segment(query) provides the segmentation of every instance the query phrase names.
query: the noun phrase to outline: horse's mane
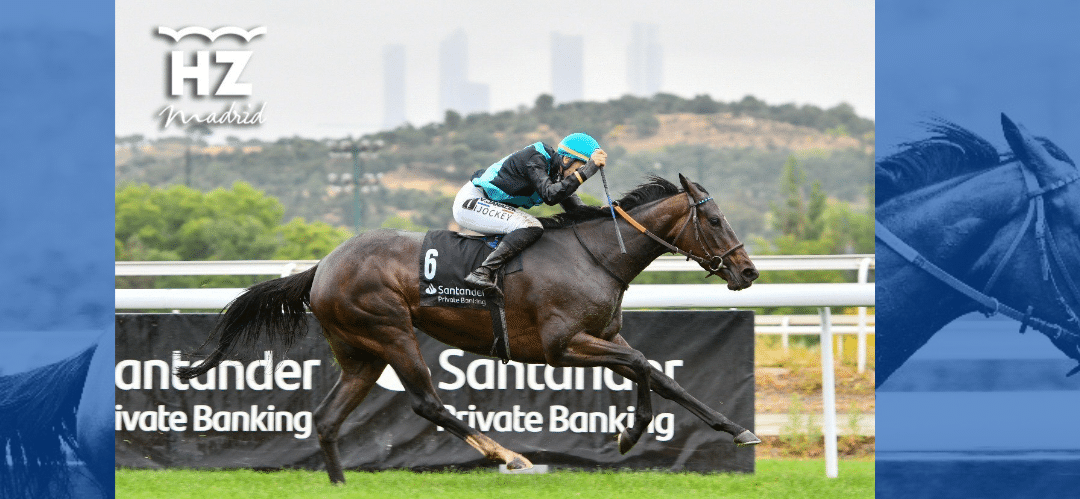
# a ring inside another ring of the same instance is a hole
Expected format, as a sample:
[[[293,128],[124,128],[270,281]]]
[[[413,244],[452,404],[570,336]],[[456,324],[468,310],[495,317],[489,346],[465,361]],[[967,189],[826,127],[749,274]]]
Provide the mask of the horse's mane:
[[[23,373],[0,376],[0,448],[10,453],[10,462],[0,461],[0,497],[55,497],[60,491],[67,491],[67,456],[63,448],[78,449],[75,428],[76,415],[89,365],[95,350],[95,346],[65,360]]]
[[[663,178],[655,175],[649,175],[645,182],[626,194],[618,202],[620,207],[627,211],[646,204],[675,195],[682,192],[679,187]],[[583,206],[570,211],[539,219],[545,229],[555,229],[569,227],[574,224],[599,219],[611,219],[611,213],[610,208],[603,206]]]
[[[995,147],[983,138],[949,121],[938,119],[924,125],[932,136],[917,141],[901,143],[901,150],[877,162],[875,169],[876,204],[880,204],[901,194],[963,175],[981,171],[1014,161],[1016,156],[1011,152],[999,153]],[[1076,165],[1061,148],[1045,137],[1034,137],[1053,158]]]
[[[953,123],[943,120],[936,120],[925,124],[930,137],[900,144],[901,150],[878,161],[875,168],[875,190],[878,204],[905,193],[955,177],[984,170],[1001,164],[1002,159],[995,147],[983,138]]]

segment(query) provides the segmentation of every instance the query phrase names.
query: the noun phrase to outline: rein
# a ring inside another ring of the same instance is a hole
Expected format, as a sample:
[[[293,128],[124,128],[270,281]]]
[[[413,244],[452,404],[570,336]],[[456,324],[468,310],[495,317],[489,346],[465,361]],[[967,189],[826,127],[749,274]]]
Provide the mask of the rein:
[[[1080,293],[1058,250],[1045,216],[1044,195],[1062,188],[1080,179],[1080,174],[1041,188],[1033,174],[1021,165],[1021,171],[1025,181],[1029,205],[1025,219],[1018,233],[982,291],[977,290],[926,259],[923,255],[899,238],[880,222],[875,222],[876,238],[894,250],[906,260],[981,305],[988,316],[1000,313],[1021,323],[1020,334],[1030,326],[1049,335],[1056,340],[1065,335],[1076,337],[1077,333],[1059,325],[1033,316],[1034,306],[1029,306],[1025,312],[1021,312],[988,295],[1034,220],[1037,245],[1040,249],[1043,279],[1050,282],[1057,294],[1058,302],[1062,305],[1074,324],[1080,324],[1080,319],[1066,301],[1054,277],[1054,266],[1062,274],[1075,298],[1080,299]],[[1065,375],[1070,376],[1080,371],[1080,364]]]

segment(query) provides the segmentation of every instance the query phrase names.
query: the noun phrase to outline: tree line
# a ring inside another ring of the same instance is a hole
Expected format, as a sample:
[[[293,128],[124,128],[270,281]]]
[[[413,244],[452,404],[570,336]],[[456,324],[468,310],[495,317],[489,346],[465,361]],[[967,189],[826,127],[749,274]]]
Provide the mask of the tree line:
[[[473,172],[539,138],[553,145],[565,133],[581,130],[602,138],[617,126],[632,126],[640,136],[656,125],[656,114],[683,112],[703,114],[724,113],[781,121],[858,138],[866,147],[849,149],[795,153],[784,149],[724,148],[685,144],[631,153],[618,147],[610,148],[607,174],[613,197],[630,190],[654,173],[672,180],[681,172],[704,185],[717,199],[736,231],[746,239],[771,238],[780,233],[766,219],[773,201],[783,196],[780,183],[784,163],[793,155],[807,175],[817,181],[826,198],[860,206],[873,205],[865,195],[872,182],[873,121],[858,117],[847,104],[823,110],[814,106],[770,105],[751,96],[727,104],[703,94],[690,99],[659,93],[652,98],[626,97],[605,102],[575,102],[556,105],[548,94],[540,96],[532,106],[510,111],[462,116],[450,110],[443,121],[419,127],[408,125],[366,136],[388,144],[374,157],[361,159],[362,174],[375,174],[404,168],[417,176],[463,184]],[[341,174],[353,172],[352,158],[331,155],[332,142],[300,137],[283,138],[275,141],[225,139],[228,147],[210,148],[205,130],[192,130],[188,136],[148,141],[139,136],[117,137],[117,185],[138,184],[160,187],[182,184],[204,193],[243,181],[279,200],[285,220],[298,217],[336,227],[351,227],[356,208],[351,193],[341,191]],[[445,228],[451,223],[450,195],[374,185],[361,195],[361,227],[372,228],[387,225],[416,229]],[[587,182],[581,191],[598,199],[603,197],[599,181]]]
[[[279,200],[243,182],[237,182],[228,189],[218,188],[203,192],[184,186],[154,187],[144,184],[126,184],[116,190],[116,261],[195,260],[320,259],[352,235],[352,231],[319,222],[310,222],[298,217],[284,222],[285,210]],[[743,237],[752,254],[821,254],[874,253],[873,205],[860,208],[826,197],[819,181],[811,180],[796,158],[790,156],[784,163],[780,186],[783,196],[772,203],[765,217],[772,236]],[[117,286],[125,288],[154,287],[243,287],[265,278],[256,276],[165,276],[161,277],[117,277]],[[759,282],[853,282],[854,274],[843,271],[820,271],[808,272],[778,271],[764,274]],[[634,283],[707,283],[704,272],[652,272],[641,274]],[[383,220],[381,227],[420,231],[428,229],[406,217],[392,216]],[[416,195],[440,213],[450,213],[450,206],[435,198],[423,198],[418,190]],[[537,216],[549,216],[562,211],[557,207],[539,206],[530,211]],[[584,193],[581,198],[588,204],[599,205],[607,202]],[[873,191],[864,194],[872,198]]]
[[[154,187],[144,184],[128,184],[116,190],[115,257],[117,261],[257,260],[271,259],[320,259],[352,235],[349,231],[320,222],[308,222],[300,218],[294,218],[287,222],[283,221],[284,209],[280,201],[242,182],[238,182],[228,189],[219,188],[203,192],[184,186]],[[254,276],[161,276],[157,277],[117,277],[117,288],[175,287],[183,288],[204,287],[244,287],[258,281]]]

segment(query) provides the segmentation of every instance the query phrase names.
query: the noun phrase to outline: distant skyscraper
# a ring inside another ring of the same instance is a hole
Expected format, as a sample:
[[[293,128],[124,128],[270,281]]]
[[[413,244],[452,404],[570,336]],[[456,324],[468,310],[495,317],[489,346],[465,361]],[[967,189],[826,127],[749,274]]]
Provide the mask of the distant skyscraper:
[[[440,113],[450,109],[461,111],[461,89],[467,81],[468,58],[467,49],[467,40],[464,30],[459,29],[440,43]]]
[[[440,113],[452,109],[462,114],[481,112],[487,112],[490,108],[490,93],[488,84],[472,82],[468,81],[468,57],[467,38],[464,30],[459,29],[440,43]]]
[[[487,112],[490,110],[490,94],[489,85],[481,83],[471,82],[466,82],[461,88],[460,96],[461,104],[458,111],[464,114]]]
[[[632,29],[630,44],[628,50],[628,86],[631,94],[646,97],[651,96],[659,92],[661,84],[662,62],[662,48],[659,44],[659,28],[657,24],[635,23]]]
[[[397,127],[406,121],[405,110],[405,46],[399,44],[385,46],[383,52],[384,90],[383,98],[384,106],[384,117],[383,124],[385,128],[390,129]]]
[[[583,83],[584,64],[583,49],[583,36],[563,35],[553,31],[551,38],[552,95],[555,101],[560,103],[584,100]]]

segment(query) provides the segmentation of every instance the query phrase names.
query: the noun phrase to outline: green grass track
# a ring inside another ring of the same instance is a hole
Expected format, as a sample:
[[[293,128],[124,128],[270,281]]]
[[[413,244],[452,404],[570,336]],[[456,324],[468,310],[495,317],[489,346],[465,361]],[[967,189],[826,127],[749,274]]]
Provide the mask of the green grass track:
[[[556,471],[543,475],[505,475],[489,470],[462,472],[417,473],[408,471],[346,472],[346,486],[331,486],[324,472],[298,471],[262,472],[246,471],[150,470],[117,469],[116,478],[117,497],[122,499],[243,498],[377,498],[382,499],[423,497],[436,499],[475,498],[545,498],[556,499],[579,498],[611,499],[625,497],[651,499],[667,497],[678,498],[874,498],[874,463],[870,461],[841,461],[839,479],[825,478],[823,460],[758,460],[755,474],[712,474],[633,471],[606,471],[600,472]]]

